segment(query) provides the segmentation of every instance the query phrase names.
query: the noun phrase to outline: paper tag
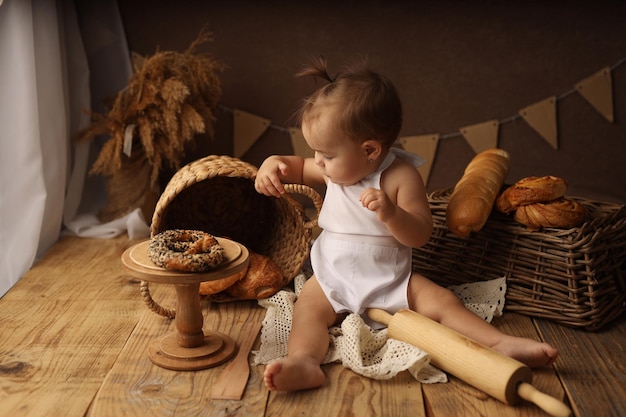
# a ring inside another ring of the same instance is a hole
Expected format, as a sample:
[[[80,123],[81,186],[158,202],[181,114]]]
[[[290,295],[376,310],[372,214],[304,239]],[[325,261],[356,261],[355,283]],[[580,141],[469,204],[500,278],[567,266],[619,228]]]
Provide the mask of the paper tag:
[[[131,124],[126,126],[124,134],[123,153],[127,155],[130,159],[132,151],[133,133],[136,126],[135,124]]]

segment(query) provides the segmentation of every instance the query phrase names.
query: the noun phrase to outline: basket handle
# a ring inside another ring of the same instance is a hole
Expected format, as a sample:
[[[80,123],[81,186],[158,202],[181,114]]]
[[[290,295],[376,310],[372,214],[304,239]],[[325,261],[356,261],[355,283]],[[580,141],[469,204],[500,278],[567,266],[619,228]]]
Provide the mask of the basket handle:
[[[140,287],[140,291],[145,304],[152,311],[157,314],[167,318],[173,319],[176,315],[175,309],[170,309],[163,307],[156,302],[152,297],[149,289],[149,285],[147,281],[141,281]]]
[[[316,211],[315,218],[309,221],[304,223],[305,227],[310,229],[314,228],[317,224],[317,218],[318,218],[323,204],[323,200],[319,193],[312,188],[308,186],[301,184],[284,184],[284,188],[287,193],[296,194],[301,194],[309,198],[313,203],[315,207]]]

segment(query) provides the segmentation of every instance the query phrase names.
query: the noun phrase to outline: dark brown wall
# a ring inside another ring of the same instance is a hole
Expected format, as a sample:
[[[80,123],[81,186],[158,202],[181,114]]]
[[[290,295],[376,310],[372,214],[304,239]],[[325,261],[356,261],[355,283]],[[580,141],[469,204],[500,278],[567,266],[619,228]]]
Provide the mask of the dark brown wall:
[[[626,2],[483,2],[417,1],[413,2],[353,1],[272,2],[234,1],[153,1],[124,0],[119,3],[131,50],[148,55],[158,50],[185,50],[205,24],[213,33],[216,41],[200,50],[211,52],[228,66],[223,75],[223,104],[271,119],[274,125],[285,127],[294,125],[290,119],[301,98],[312,91],[313,82],[292,77],[312,55],[325,55],[333,70],[362,55],[368,55],[373,67],[393,79],[404,102],[405,123],[401,136],[437,133],[453,137],[441,139],[428,186],[429,191],[453,186],[474,153],[464,139],[456,134],[461,127],[496,119],[503,120],[515,115],[520,109],[553,95],[560,96],[573,90],[575,83],[626,57]],[[559,150],[554,150],[520,118],[500,126],[499,146],[511,152],[512,161],[507,183],[529,175],[560,175],[570,182],[569,194],[607,201],[626,202],[626,63],[612,70],[615,113],[615,123],[609,123],[576,93],[558,99]],[[258,165],[267,154],[292,152],[288,134],[280,129],[269,129],[243,158]],[[231,153],[232,115],[223,111],[217,124],[218,135],[214,144],[200,145],[196,154]]]

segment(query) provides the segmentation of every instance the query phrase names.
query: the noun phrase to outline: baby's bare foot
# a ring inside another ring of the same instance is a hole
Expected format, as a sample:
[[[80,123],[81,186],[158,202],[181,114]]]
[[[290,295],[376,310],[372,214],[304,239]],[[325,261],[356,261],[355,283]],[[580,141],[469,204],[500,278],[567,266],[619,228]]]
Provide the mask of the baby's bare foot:
[[[268,390],[273,391],[293,391],[314,388],[321,386],[324,382],[325,376],[318,363],[312,359],[298,359],[286,358],[272,362],[266,366],[264,374],[264,381]]]
[[[496,350],[505,355],[513,358],[523,363],[532,368],[534,368],[552,365],[558,356],[559,353],[557,349],[546,343],[540,342],[530,339],[518,337],[507,336],[499,343],[492,347]]]

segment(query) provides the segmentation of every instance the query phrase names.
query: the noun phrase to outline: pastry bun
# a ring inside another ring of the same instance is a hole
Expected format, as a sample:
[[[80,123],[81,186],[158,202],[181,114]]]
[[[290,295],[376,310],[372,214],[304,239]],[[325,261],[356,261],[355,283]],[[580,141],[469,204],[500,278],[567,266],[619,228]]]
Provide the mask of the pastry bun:
[[[501,212],[507,214],[521,206],[536,203],[552,201],[564,196],[567,190],[567,184],[565,180],[561,178],[553,176],[545,176],[541,177],[531,176],[520,180],[508,188],[497,197],[496,204],[496,208]]]
[[[210,301],[223,302],[227,302],[241,300],[252,300],[266,298],[271,296],[281,289],[288,283],[285,279],[279,267],[269,257],[252,252],[249,253],[249,262],[247,270],[226,278],[220,280],[203,282],[200,286],[200,294],[210,296]]]
[[[541,177],[531,176],[522,179],[506,189],[499,195],[496,201],[496,208],[501,212],[506,214],[514,212],[514,219],[532,230],[536,230],[543,227],[568,228],[579,226],[586,219],[586,211],[583,205],[578,202],[564,197],[567,190],[567,184],[564,179],[553,176],[545,176]]]
[[[248,270],[243,279],[237,281],[225,290],[226,294],[236,299],[243,300],[250,300],[266,298],[271,296],[284,287],[287,283],[280,269],[269,257],[254,253],[250,253]]]
[[[199,294],[204,295],[213,295],[219,293],[223,291],[234,284],[245,276],[248,270],[244,270],[237,273],[222,279],[207,281],[200,283]]]
[[[542,227],[565,228],[570,228],[578,226],[585,220],[586,215],[586,211],[583,205],[575,201],[562,197],[555,200],[543,203],[536,203],[524,205],[517,208],[514,215],[514,219],[518,222],[525,225],[530,229],[536,230]]]

